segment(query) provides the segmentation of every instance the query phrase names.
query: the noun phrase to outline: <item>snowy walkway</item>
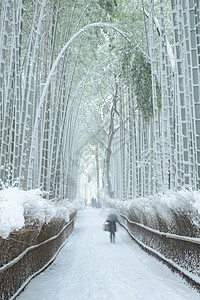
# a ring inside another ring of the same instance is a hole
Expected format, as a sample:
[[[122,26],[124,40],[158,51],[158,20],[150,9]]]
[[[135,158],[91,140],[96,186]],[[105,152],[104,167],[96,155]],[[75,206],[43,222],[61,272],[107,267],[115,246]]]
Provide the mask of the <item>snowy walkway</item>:
[[[79,212],[75,226],[74,233],[54,262],[48,269],[32,280],[25,290],[16,300],[105,300],[165,300],[193,300],[200,299],[200,294],[186,285],[182,279],[177,274],[173,274],[168,268],[154,258],[150,256],[140,249],[130,238],[125,230],[119,226],[115,245],[109,242],[108,233],[102,230],[102,225],[106,217],[106,212],[96,209],[89,208]]]

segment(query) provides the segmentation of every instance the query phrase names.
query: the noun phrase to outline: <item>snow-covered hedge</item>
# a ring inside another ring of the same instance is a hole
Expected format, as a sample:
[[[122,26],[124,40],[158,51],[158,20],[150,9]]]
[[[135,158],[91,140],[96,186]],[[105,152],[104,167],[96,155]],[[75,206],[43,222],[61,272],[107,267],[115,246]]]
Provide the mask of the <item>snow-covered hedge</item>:
[[[125,215],[131,220],[138,223],[141,223],[147,226],[160,231],[165,232],[188,236],[199,237],[200,231],[200,192],[189,190],[183,189],[180,191],[175,192],[170,190],[165,193],[160,194],[152,196],[148,198],[137,198],[132,200],[126,201],[122,201],[118,199],[111,199],[106,196],[103,191],[99,191],[99,199],[109,206],[116,209],[120,212]]]
[[[53,202],[46,200],[41,197],[41,192],[39,189],[26,191],[20,190],[16,188],[10,188],[0,191],[0,235],[3,239],[7,238],[10,232],[23,228],[26,224],[31,225],[36,221],[41,224],[48,223],[55,217],[64,219],[68,223],[70,214],[83,207],[84,205],[83,200],[77,199],[70,203],[68,201],[58,202]]]

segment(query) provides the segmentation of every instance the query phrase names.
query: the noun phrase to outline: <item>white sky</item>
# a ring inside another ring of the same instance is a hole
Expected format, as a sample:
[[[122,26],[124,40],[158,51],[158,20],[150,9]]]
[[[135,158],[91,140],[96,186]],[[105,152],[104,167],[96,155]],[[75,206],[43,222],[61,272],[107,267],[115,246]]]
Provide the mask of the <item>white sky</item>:
[[[102,230],[102,224],[106,218],[107,212],[101,209],[97,209],[87,208],[86,210],[79,211],[73,235],[68,242],[63,248],[56,259],[50,267],[31,281],[24,291],[17,299],[18,300],[86,300],[140,300],[193,300],[200,299],[200,294],[188,286],[182,278],[177,274],[172,273],[169,268],[158,261],[140,249],[123,228],[118,226],[117,236],[115,245],[109,242],[109,233]]]

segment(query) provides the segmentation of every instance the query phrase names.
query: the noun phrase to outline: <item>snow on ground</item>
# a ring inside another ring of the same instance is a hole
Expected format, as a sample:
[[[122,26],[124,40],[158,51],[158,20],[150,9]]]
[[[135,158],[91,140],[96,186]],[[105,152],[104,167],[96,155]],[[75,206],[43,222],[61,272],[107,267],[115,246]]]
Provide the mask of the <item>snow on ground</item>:
[[[38,220],[41,224],[46,222],[47,223],[54,217],[59,217],[63,218],[67,221],[69,220],[69,216],[72,211],[82,208],[84,205],[83,199],[76,199],[71,203],[66,200],[54,202],[42,198],[40,189],[25,191],[21,190],[16,187],[11,187],[0,191],[0,236],[6,239],[11,231],[20,229],[25,226],[26,221],[30,223]],[[200,211],[200,191],[195,191],[183,189],[177,192],[169,191],[152,196],[148,198],[142,198],[125,201],[119,201],[107,198],[101,190],[100,193],[100,197],[107,203],[115,206],[119,208],[123,207],[128,210],[132,208],[136,209],[138,213],[146,215],[146,218],[155,219],[156,215],[162,216],[163,220],[165,220],[169,227],[173,225],[171,213],[175,210],[178,214],[181,211],[190,212],[193,223],[199,226],[200,220],[199,221]]]
[[[76,199],[72,204],[66,201],[62,202],[56,203],[46,200],[41,197],[41,191],[38,189],[34,190],[24,191],[15,187],[6,189],[0,191],[0,236],[4,238],[4,239],[8,237],[9,233],[15,230],[21,229],[25,225],[25,221],[29,222],[29,224],[37,220],[41,223],[48,223],[54,217],[59,217],[64,218],[68,223],[70,213],[82,207],[84,204],[83,200]]]
[[[128,300],[132,299],[137,300],[192,300],[200,299],[200,294],[188,286],[182,278],[177,274],[172,273],[169,268],[158,261],[140,249],[136,243],[132,240],[124,229],[118,226],[117,236],[115,245],[109,242],[109,233],[102,230],[102,225],[106,218],[107,212],[102,209],[96,209],[88,208],[78,213],[73,235],[62,249],[56,259],[50,267],[32,280],[22,293],[17,298],[17,300],[77,300]]]

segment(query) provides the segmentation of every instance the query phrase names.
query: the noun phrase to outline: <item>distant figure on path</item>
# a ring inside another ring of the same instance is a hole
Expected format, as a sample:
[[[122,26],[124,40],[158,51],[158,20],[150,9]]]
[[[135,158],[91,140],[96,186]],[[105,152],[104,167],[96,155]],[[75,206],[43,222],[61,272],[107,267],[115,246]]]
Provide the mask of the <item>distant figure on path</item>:
[[[111,211],[107,218],[106,222],[108,222],[109,226],[110,236],[110,240],[111,244],[113,242],[114,244],[115,240],[115,232],[117,231],[116,222],[119,222],[118,217],[115,211],[113,210],[111,210]]]
[[[95,208],[96,204],[96,200],[93,196],[91,199],[91,206]]]

